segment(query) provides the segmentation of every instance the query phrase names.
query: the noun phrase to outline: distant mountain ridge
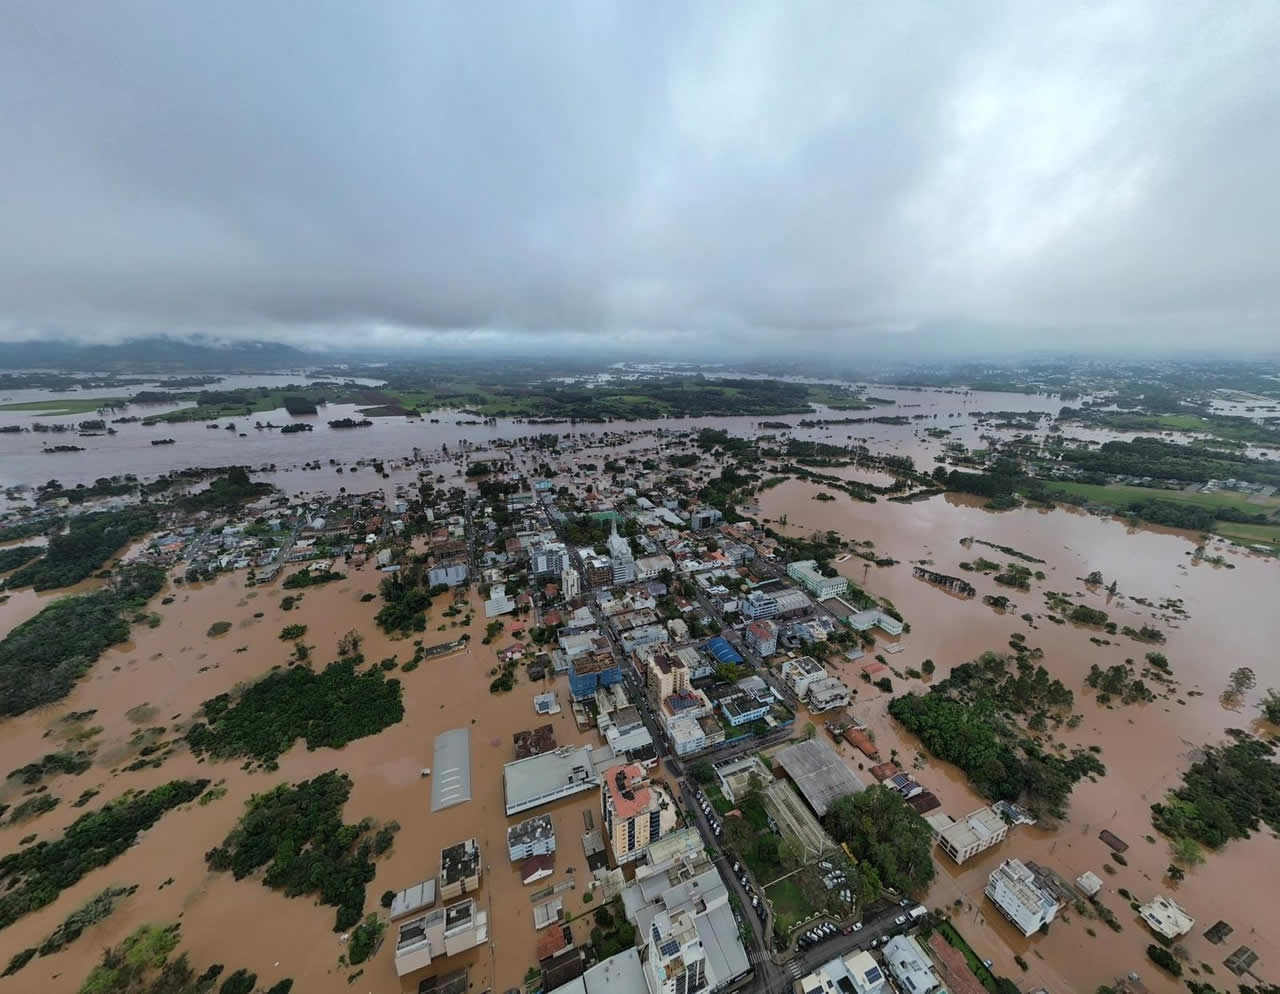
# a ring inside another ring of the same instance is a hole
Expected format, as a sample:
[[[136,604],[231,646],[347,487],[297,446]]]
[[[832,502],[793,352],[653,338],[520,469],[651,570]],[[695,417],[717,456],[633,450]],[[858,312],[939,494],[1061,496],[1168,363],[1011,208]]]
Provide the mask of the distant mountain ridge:
[[[51,367],[67,370],[103,371],[108,370],[146,371],[157,370],[179,371],[200,370],[214,371],[267,370],[305,366],[333,358],[313,355],[289,345],[273,342],[240,342],[223,345],[165,337],[149,337],[112,345],[93,345],[62,341],[35,341],[0,343],[0,369]]]

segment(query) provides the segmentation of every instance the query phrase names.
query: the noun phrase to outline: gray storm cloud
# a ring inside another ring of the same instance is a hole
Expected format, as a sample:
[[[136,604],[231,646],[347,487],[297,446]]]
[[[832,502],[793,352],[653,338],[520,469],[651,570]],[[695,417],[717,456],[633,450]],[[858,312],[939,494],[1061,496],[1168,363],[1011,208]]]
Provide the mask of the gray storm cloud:
[[[1280,175],[1280,4],[1264,3],[954,4],[786,4],[58,3],[12,1],[0,14],[0,337],[56,331],[102,341],[140,333],[197,331],[311,343],[471,340],[498,348],[522,335],[629,345],[733,342],[746,350],[851,345],[919,328],[997,342],[1275,347],[1280,295],[1276,177]]]

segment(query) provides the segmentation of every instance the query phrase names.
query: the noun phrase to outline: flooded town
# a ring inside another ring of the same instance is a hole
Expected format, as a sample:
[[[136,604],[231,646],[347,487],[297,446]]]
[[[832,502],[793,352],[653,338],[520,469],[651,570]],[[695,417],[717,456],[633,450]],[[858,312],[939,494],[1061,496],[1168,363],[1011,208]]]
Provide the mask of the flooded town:
[[[10,3],[0,24],[0,904],[0,994],[1280,994],[1280,210],[1280,3],[1235,3],[625,3]]]
[[[869,418],[817,403],[811,414],[538,424],[459,411],[375,417],[356,432],[323,425],[364,416],[358,403],[309,417],[264,410],[253,421],[317,425],[286,436],[228,416],[94,430],[85,413],[54,415],[60,394],[22,395],[0,436],[7,501],[3,602],[5,711],[0,736],[13,767],[0,793],[8,969],[0,988],[75,990],[108,947],[136,940],[138,927],[176,925],[188,961],[315,991],[555,991],[607,982],[658,994],[674,975],[696,974],[712,990],[808,991],[838,974],[857,988],[1085,991],[1103,986],[1173,992],[1179,985],[1143,951],[1154,943],[1193,977],[1267,976],[1280,920],[1263,896],[1279,871],[1266,828],[1217,844],[1165,816],[1188,769],[1239,742],[1270,743],[1276,554],[1275,487],[1232,483],[1257,520],[1243,536],[1149,522],[1122,473],[1071,501],[1063,449],[1136,444],[1133,432],[1079,431],[1058,396],[849,383],[827,384],[853,406],[874,395]],[[45,869],[44,854],[75,846],[178,785],[194,785],[76,869]],[[118,632],[95,641],[56,614],[64,603],[111,612]],[[340,844],[297,814],[311,792],[333,789]],[[1148,480],[1149,493],[1175,506],[1221,485]],[[35,426],[69,425],[80,452],[49,455]],[[1239,471],[1271,479],[1277,451],[1263,440]],[[1045,476],[987,492],[1010,462]],[[154,576],[141,596],[124,599],[138,569]],[[67,643],[32,659],[30,639]]]

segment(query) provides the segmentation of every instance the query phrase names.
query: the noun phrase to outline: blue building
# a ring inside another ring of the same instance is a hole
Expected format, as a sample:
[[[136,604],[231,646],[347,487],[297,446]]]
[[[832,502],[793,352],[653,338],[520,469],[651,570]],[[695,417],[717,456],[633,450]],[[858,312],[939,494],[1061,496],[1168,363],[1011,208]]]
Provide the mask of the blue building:
[[[715,636],[705,644],[705,648],[715,659],[718,664],[730,663],[735,664],[743,664],[743,658],[723,636]]]
[[[569,682],[572,696],[578,701],[592,697],[599,686],[612,687],[622,681],[622,673],[619,663],[611,656],[595,656],[585,655],[570,661],[568,670]]]

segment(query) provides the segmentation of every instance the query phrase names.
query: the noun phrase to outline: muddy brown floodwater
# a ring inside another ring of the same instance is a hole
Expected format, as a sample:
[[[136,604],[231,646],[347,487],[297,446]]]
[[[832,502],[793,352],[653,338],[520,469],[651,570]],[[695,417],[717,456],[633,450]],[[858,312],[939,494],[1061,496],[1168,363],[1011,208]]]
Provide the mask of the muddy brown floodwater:
[[[174,604],[154,607],[164,618],[158,629],[136,628],[134,642],[108,651],[68,698],[49,708],[0,723],[0,750],[13,768],[49,752],[57,741],[44,735],[68,711],[98,710],[87,724],[102,726],[96,765],[83,775],[54,778],[50,790],[64,799],[59,807],[22,825],[0,829],[0,851],[12,851],[29,831],[50,840],[77,816],[131,789],[148,788],[181,776],[224,781],[227,796],[207,805],[168,812],[135,848],[62,893],[54,903],[3,930],[5,956],[41,942],[68,913],[108,885],[140,885],[112,916],[55,956],[33,959],[21,973],[0,982],[0,991],[74,991],[105,948],[143,922],[182,922],[183,946],[200,967],[216,962],[248,967],[269,983],[290,975],[298,989],[319,992],[415,990],[422,973],[397,981],[391,937],[351,986],[337,959],[345,949],[332,929],[336,909],[268,890],[257,881],[207,872],[202,856],[231,830],[251,794],[337,768],[351,775],[355,785],[343,816],[350,823],[367,816],[402,825],[391,853],[377,861],[377,877],[368,887],[367,910],[377,910],[380,894],[438,874],[440,849],[467,837],[479,838],[485,863],[479,901],[489,912],[492,944],[446,961],[445,968],[469,965],[473,990],[518,986],[534,957],[535,935],[529,894],[552,882],[588,877],[581,849],[584,810],[599,805],[591,791],[550,808],[561,843],[555,876],[526,889],[507,857],[501,767],[513,758],[512,732],[551,720],[561,744],[595,740],[577,732],[568,708],[550,719],[535,716],[531,696],[545,688],[521,679],[511,693],[494,697],[488,690],[495,654],[509,639],[482,646],[483,612],[474,593],[471,647],[403,674],[406,719],[377,736],[356,741],[340,750],[294,748],[280,758],[278,773],[246,773],[237,762],[198,762],[185,748],[158,768],[112,776],[110,769],[131,761],[130,734],[141,725],[185,726],[204,700],[285,662],[290,646],[277,638],[285,623],[304,623],[317,660],[335,658],[337,640],[352,627],[363,633],[366,658],[411,657],[412,641],[387,639],[371,622],[378,602],[360,603],[360,595],[376,589],[380,573],[354,570],[346,581],[308,590],[290,613],[280,610],[281,588],[244,589],[239,577],[222,577],[212,584],[173,588]],[[473,800],[441,812],[430,812],[430,780],[419,773],[431,763],[434,735],[461,725],[471,728]],[[426,645],[456,637],[459,631],[435,632],[444,599],[432,610]],[[563,895],[568,914],[591,910],[576,889]],[[102,790],[85,809],[69,803],[90,786]],[[212,639],[205,633],[220,619],[234,623],[230,633]],[[138,725],[125,714],[141,704],[150,712]],[[552,685],[566,701],[564,679]]]
[[[764,518],[787,517],[786,533],[800,535],[832,528],[902,562],[880,569],[854,557],[837,567],[876,595],[889,597],[911,625],[902,653],[885,657],[898,672],[933,658],[941,678],[951,666],[989,650],[1004,650],[1016,631],[1044,650],[1043,666],[1075,692],[1080,727],[1055,733],[1054,740],[1071,745],[1099,745],[1108,775],[1076,786],[1066,821],[1055,829],[1017,827],[1006,841],[960,867],[938,855],[938,877],[927,895],[929,906],[949,906],[974,949],[1022,987],[1088,991],[1136,969],[1150,988],[1171,993],[1182,988],[1145,959],[1150,934],[1116,889],[1126,887],[1139,902],[1166,892],[1192,913],[1198,924],[1182,941],[1195,965],[1207,961],[1222,977],[1221,959],[1241,943],[1252,946],[1265,963],[1280,956],[1280,908],[1269,897],[1280,885],[1277,843],[1266,830],[1211,854],[1178,885],[1162,878],[1171,858],[1168,842],[1153,831],[1148,806],[1177,784],[1194,748],[1221,740],[1226,727],[1257,728],[1257,708],[1229,710],[1218,699],[1231,669],[1247,664],[1256,670],[1259,690],[1280,684],[1274,646],[1280,634],[1275,610],[1278,562],[1214,542],[1234,570],[1192,561],[1197,536],[1165,529],[1141,528],[1071,509],[986,512],[973,500],[949,495],[914,504],[860,503],[838,493],[834,502],[813,501],[813,485],[791,480],[765,492],[760,501]],[[1121,626],[1151,623],[1167,632],[1166,652],[1179,687],[1171,699],[1114,708],[1100,707],[1082,681],[1092,663],[1104,668],[1147,652],[1149,647],[1117,635],[1107,647],[1089,642],[1098,630],[1047,622],[1042,592],[1052,590],[1107,611]],[[1023,939],[982,896],[987,876],[1002,859],[1015,857],[1051,867],[1069,879],[1091,869],[1105,881],[1101,897],[1124,925],[1121,934],[1065,908],[1047,935]],[[873,731],[883,757],[896,750],[899,762],[938,796],[945,811],[957,817],[984,804],[955,767],[927,757],[920,743],[886,715],[888,696],[860,681],[856,664],[841,664],[841,677],[858,692],[853,710]],[[959,561],[984,557],[1003,563],[1011,557],[982,545],[960,546],[968,535],[1044,559],[1045,578],[1028,592],[1012,591],[958,567]],[[911,564],[928,558],[938,572],[966,576],[979,590],[975,600],[962,600],[911,576]],[[1171,622],[1130,598],[1181,598],[1190,617]],[[1126,866],[1117,865],[1097,835],[1105,827],[1129,843]],[[1096,569],[1119,585],[1116,597],[1088,589],[1080,579]],[[1223,947],[1210,944],[1202,933],[1219,918],[1237,930]],[[981,595],[1003,593],[1014,602],[1003,614],[981,604]],[[894,693],[922,688],[921,682],[894,678]],[[845,744],[840,749],[853,766],[871,765]],[[1020,953],[1030,968],[1025,974],[1012,959]],[[1032,627],[1019,618],[1025,611],[1035,616]]]

